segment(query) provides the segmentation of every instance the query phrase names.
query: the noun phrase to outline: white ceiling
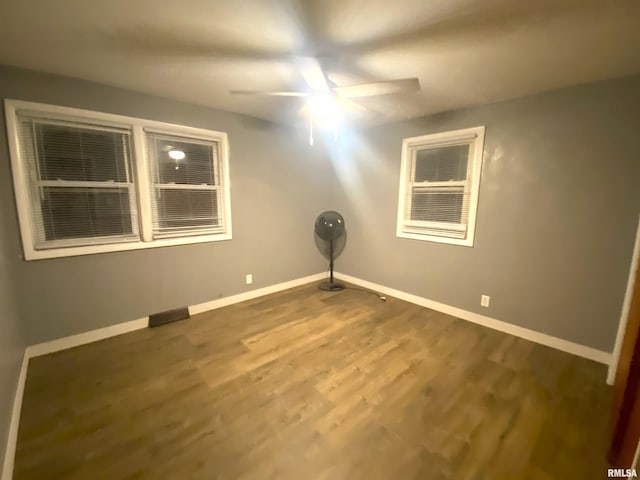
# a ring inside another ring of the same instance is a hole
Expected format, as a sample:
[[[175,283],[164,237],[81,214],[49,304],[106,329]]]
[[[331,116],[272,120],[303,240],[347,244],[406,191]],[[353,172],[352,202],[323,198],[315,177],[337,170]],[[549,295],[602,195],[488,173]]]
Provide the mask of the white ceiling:
[[[298,55],[317,55],[331,80],[339,85],[415,76],[419,78],[423,89],[416,93],[361,99],[361,103],[380,113],[368,121],[380,123],[535,93],[563,86],[640,73],[640,2],[636,0],[327,0],[308,1],[241,0],[231,1],[197,0],[165,1],[137,0],[0,0],[0,63],[90,80],[276,121],[295,122],[300,98],[232,96],[228,89],[292,89],[305,87],[291,57]]]

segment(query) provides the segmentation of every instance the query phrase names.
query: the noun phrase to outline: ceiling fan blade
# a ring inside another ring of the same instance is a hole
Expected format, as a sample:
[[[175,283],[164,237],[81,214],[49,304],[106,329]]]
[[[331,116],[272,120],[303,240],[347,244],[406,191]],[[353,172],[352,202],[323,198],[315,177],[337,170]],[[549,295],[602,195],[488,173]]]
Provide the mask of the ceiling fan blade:
[[[313,57],[297,57],[295,62],[303,78],[311,90],[324,93],[330,93],[330,89],[328,80],[318,60]]]
[[[339,102],[342,107],[347,109],[358,114],[368,114],[373,113],[371,109],[357,102],[350,100],[347,98],[339,98]]]
[[[353,98],[374,96],[405,92],[411,92],[420,90],[420,83],[418,78],[401,79],[360,84],[333,88],[334,92],[341,97],[346,98]]]
[[[238,95],[249,95],[272,96],[299,97],[304,97],[312,95],[306,92],[288,91],[272,91],[250,90],[230,90],[228,93]]]
[[[364,115],[368,115],[372,114],[377,115],[377,112],[375,112],[369,108],[357,102],[350,100],[346,98],[337,98],[340,110],[345,113],[350,114]],[[309,117],[311,115],[311,111],[309,103],[305,102],[298,111],[299,116]]]

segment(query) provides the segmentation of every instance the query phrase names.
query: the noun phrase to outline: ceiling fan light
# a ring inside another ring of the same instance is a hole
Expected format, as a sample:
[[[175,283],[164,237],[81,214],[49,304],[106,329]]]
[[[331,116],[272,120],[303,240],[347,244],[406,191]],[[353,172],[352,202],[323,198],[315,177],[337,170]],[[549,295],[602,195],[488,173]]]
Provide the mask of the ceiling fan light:
[[[313,95],[308,101],[307,105],[312,118],[319,119],[333,119],[340,115],[340,106],[334,97],[329,95]]]
[[[186,155],[185,155],[184,151],[180,150],[170,150],[168,153],[169,157],[175,160],[180,160],[184,159]]]

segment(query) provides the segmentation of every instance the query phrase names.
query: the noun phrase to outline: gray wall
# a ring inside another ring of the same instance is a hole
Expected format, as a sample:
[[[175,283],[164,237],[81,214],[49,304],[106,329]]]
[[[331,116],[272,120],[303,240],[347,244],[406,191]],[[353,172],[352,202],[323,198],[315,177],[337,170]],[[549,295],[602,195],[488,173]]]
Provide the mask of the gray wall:
[[[326,265],[315,249],[310,228],[317,213],[326,209],[339,209],[347,220],[349,242],[336,267],[339,271],[538,331],[608,351],[612,348],[622,301],[639,207],[640,143],[636,139],[640,126],[640,77],[566,89],[531,97],[355,132],[343,131],[339,143],[328,141],[323,149],[321,135],[313,149],[308,147],[303,129],[295,130],[241,116],[72,79],[0,67],[0,96],[104,111],[225,131],[229,134],[234,237],[233,241],[27,262],[22,261],[13,204],[1,229],[8,242],[7,267],[13,274],[18,306],[28,343],[36,343],[121,322],[182,305],[198,303],[323,271]],[[395,228],[401,140],[405,137],[479,125],[486,125],[485,149],[475,247],[471,248],[395,238]],[[12,202],[9,161],[5,135],[0,135],[0,188],[4,202]],[[480,294],[492,295],[490,309],[479,307]],[[254,273],[254,286],[244,286],[244,273]]]
[[[0,68],[0,97],[42,102],[152,119],[227,132],[229,136],[233,234],[233,240],[212,243],[26,262],[20,259],[21,251],[17,241],[12,242],[8,261],[14,270],[20,308],[27,327],[28,341],[32,344],[138,318],[175,307],[203,302],[321,272],[325,266],[313,243],[312,228],[315,217],[327,205],[323,185],[332,182],[333,172],[318,150],[309,148],[305,139],[292,129],[246,117],[81,81],[9,68]],[[0,125],[0,192],[11,192],[10,168],[3,116]],[[8,227],[14,237],[18,235],[17,220],[14,216]],[[244,284],[245,273],[253,273],[254,283],[250,287]]]
[[[342,183],[344,214],[349,232],[349,243],[338,263],[338,271],[548,334],[607,351],[612,350],[625,289],[640,205],[640,77],[565,89],[522,99],[458,111],[376,128],[350,137],[334,148],[332,158]],[[395,229],[402,138],[480,125],[486,125],[485,147],[474,248],[396,238]],[[479,307],[481,293],[491,295],[491,308]]]
[[[12,267],[9,257],[16,247],[19,241],[13,228],[14,205],[10,189],[1,189],[0,194],[0,469],[2,468],[6,446],[7,437],[16,389],[25,347],[25,339],[23,333],[23,326],[19,321],[19,316],[15,293]]]

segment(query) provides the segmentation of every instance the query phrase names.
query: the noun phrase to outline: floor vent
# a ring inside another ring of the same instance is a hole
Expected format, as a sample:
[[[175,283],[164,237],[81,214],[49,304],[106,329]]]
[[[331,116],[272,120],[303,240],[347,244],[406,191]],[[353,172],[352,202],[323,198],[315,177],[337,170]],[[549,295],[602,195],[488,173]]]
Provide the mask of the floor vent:
[[[149,316],[149,327],[155,327],[163,325],[169,323],[189,318],[190,317],[188,308],[184,307],[164,312],[153,314]]]

